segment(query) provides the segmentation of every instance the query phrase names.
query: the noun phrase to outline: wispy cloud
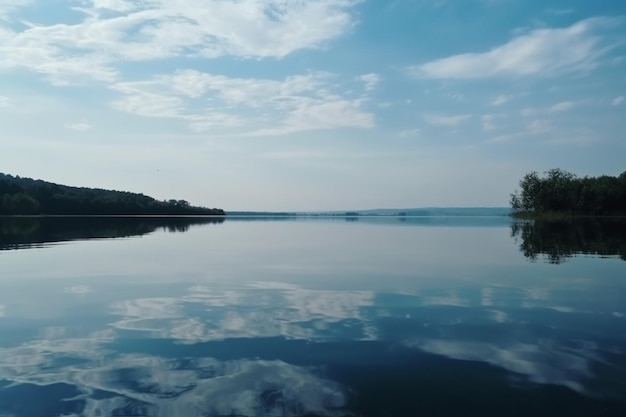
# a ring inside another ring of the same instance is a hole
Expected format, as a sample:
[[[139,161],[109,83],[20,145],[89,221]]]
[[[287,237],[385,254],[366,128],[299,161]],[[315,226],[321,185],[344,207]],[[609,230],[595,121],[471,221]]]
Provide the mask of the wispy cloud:
[[[493,106],[500,106],[510,101],[510,97],[506,95],[499,95],[493,99],[490,104]]]
[[[12,106],[11,101],[8,97],[2,96],[0,96],[0,108],[6,107],[10,107]]]
[[[9,13],[19,8],[27,5],[33,2],[33,0],[0,0],[0,21],[8,18]]]
[[[398,134],[399,137],[407,138],[410,137],[415,137],[419,135],[420,131],[420,129],[416,128],[412,129],[408,129],[400,131]]]
[[[526,107],[520,111],[520,114],[525,117],[529,117],[537,114],[541,111],[537,108],[531,107]]]
[[[471,117],[469,114],[452,115],[434,114],[423,115],[426,122],[432,125],[439,126],[455,126],[465,121]]]
[[[352,97],[332,92],[332,75],[325,73],[315,73],[288,77],[282,80],[251,78],[235,78],[192,70],[183,70],[172,74],[156,76],[146,81],[117,83],[111,87],[124,95],[112,104],[119,110],[141,116],[179,119],[188,123],[193,130],[202,131],[217,127],[239,127],[239,133],[257,135],[276,135],[308,130],[327,129],[341,127],[356,127],[367,128],[375,126],[373,114],[362,110],[362,94]],[[200,100],[207,104],[198,107]]]
[[[231,1],[207,0],[200,3],[174,0],[156,0],[148,2],[132,2],[120,0],[84,0],[85,6],[74,8],[86,15],[83,20],[74,24],[33,25],[20,32],[7,32],[0,41],[0,68],[25,68],[44,75],[52,82],[59,85],[76,82],[77,77],[113,82],[118,76],[117,63],[125,61],[144,61],[176,57],[201,58],[214,58],[227,55],[246,58],[283,57],[301,49],[316,48],[349,29],[355,23],[350,10],[359,0],[323,0],[317,1],[249,0]],[[0,4],[0,14],[11,10],[13,2],[3,0]]]
[[[615,97],[612,101],[612,105],[614,106],[618,106],[621,105],[624,101],[624,96],[617,96],[619,97]]]
[[[145,117],[177,118],[183,116],[184,104],[182,98],[172,95],[168,95],[167,92],[160,93],[152,92],[146,89],[139,83],[120,83],[113,86],[112,88],[124,94],[123,98],[113,102],[113,107],[119,110],[129,113]]]
[[[571,101],[565,101],[556,104],[551,107],[550,107],[549,111],[552,112],[561,112],[569,110],[573,107],[574,107],[575,103]]]
[[[496,120],[502,117],[501,115],[491,114],[486,114],[481,116],[482,127],[483,131],[487,131],[485,132],[496,130],[497,128],[496,124]]]
[[[91,0],[91,3],[94,9],[105,9],[114,11],[119,12],[127,12],[133,10],[137,7],[133,2],[125,0]]]
[[[285,121],[274,127],[259,129],[251,134],[255,136],[265,136],[282,135],[307,130],[315,130],[348,127],[367,128],[375,127],[375,123],[373,114],[362,111],[360,107],[360,101],[339,100],[322,101],[318,100],[305,100],[296,108],[290,111]]]
[[[368,74],[364,74],[357,77],[357,79],[365,84],[365,88],[369,91],[374,89],[378,84],[380,81],[380,77],[378,74],[374,73],[370,73]]]
[[[552,126],[550,122],[546,120],[540,119],[536,119],[538,120],[534,120],[527,125],[525,129],[527,133],[535,135],[545,133],[551,130]]]
[[[78,131],[85,131],[89,130],[93,127],[89,122],[85,121],[79,121],[77,122],[69,123],[65,125],[66,128]]]
[[[516,134],[509,134],[499,135],[491,138],[485,141],[486,144],[498,144],[510,142],[522,136],[522,134],[518,133],[514,133]]]
[[[579,22],[567,28],[537,29],[513,39],[507,43],[482,53],[468,53],[456,55],[408,68],[409,72],[417,77],[450,79],[483,78],[498,76],[529,76],[533,75],[550,76],[566,72],[590,70],[598,66],[598,59],[608,50],[601,46],[601,37],[594,34],[597,30],[611,25],[615,20],[607,18],[591,18]]]

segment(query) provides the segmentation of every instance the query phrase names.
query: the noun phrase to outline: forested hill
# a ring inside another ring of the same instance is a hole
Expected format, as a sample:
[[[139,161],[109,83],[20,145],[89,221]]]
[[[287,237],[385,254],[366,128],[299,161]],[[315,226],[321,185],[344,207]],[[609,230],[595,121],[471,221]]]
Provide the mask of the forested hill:
[[[0,173],[0,215],[35,215],[39,214],[50,215],[223,215],[224,211],[220,209],[191,206],[186,200],[176,200],[160,201],[142,194],[120,191],[67,186],[44,181],[8,175]]]

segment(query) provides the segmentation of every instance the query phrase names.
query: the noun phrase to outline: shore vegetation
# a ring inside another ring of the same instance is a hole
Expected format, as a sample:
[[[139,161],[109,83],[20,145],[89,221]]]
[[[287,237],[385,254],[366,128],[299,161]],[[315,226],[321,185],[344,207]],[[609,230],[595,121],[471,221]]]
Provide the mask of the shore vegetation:
[[[80,187],[75,187],[15,176],[0,173],[0,215],[224,215],[223,209],[193,206],[187,200],[177,200],[173,199],[161,201],[139,193]]]
[[[560,169],[551,169],[541,176],[536,172],[528,172],[519,182],[520,189],[511,194],[510,203],[515,217],[526,218],[533,218],[556,219],[574,216],[580,217],[585,216],[626,216],[626,170],[619,176],[578,177],[574,174]]]

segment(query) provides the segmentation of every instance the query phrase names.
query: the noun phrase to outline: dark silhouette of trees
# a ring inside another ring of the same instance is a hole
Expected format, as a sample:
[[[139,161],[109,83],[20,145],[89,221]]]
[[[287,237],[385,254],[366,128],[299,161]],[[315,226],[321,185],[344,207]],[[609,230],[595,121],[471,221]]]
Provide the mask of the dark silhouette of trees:
[[[185,200],[178,200],[160,201],[146,195],[128,192],[60,185],[48,182],[4,174],[0,174],[0,215],[34,215],[38,214],[51,215],[223,215],[224,211],[220,209],[193,206]]]
[[[578,178],[573,174],[560,169],[551,169],[545,173],[545,177],[540,177],[538,173],[534,172],[527,173],[520,181],[520,190],[512,193],[510,203],[515,213],[522,214],[540,215],[547,213],[556,213],[572,215],[590,215],[595,216],[618,215],[626,215],[626,171],[617,177],[607,176]]]

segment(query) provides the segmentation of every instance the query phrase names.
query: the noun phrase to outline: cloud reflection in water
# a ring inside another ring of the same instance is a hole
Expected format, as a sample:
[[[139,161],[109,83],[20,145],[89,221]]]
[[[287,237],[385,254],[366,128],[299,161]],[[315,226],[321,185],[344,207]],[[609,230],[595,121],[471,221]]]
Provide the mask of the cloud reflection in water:
[[[123,317],[111,325],[120,329],[149,331],[155,337],[176,339],[181,342],[192,343],[238,338],[283,337],[290,339],[320,340],[339,336],[336,326],[340,326],[343,332],[348,324],[354,327],[350,339],[365,340],[377,339],[376,329],[361,310],[374,306],[374,293],[370,291],[328,291],[304,289],[293,286],[283,288],[259,289],[257,284],[252,287],[238,290],[221,290],[200,286],[190,288],[189,295],[179,298],[149,298],[128,300],[114,304],[112,313]]]
[[[510,383],[559,386],[587,395],[606,395],[594,387],[599,365],[615,368],[614,375],[619,375],[621,367],[608,354],[622,355],[622,349],[611,341],[595,341],[586,324],[576,324],[583,313],[591,320],[607,320],[601,313],[592,316],[575,308],[575,304],[555,308],[555,292],[542,288],[416,288],[414,293],[384,293],[362,290],[320,290],[273,282],[254,282],[238,287],[190,285],[178,297],[158,295],[120,300],[119,294],[108,307],[107,327],[81,334],[71,327],[51,325],[39,330],[38,339],[0,350],[0,379],[27,388],[29,395],[45,397],[40,391],[64,383],[77,391],[64,397],[67,403],[76,403],[74,414],[89,417],[125,414],[157,416],[175,415],[196,416],[215,416],[349,415],[344,406],[349,403],[350,387],[343,381],[330,379],[324,365],[326,346],[344,346],[332,355],[333,363],[346,363],[366,369],[373,363],[388,360],[398,348],[415,353],[418,362],[432,354],[451,361],[475,362],[505,370]],[[278,349],[269,356],[254,356],[262,340],[277,340],[269,349]],[[316,344],[300,356],[289,353],[294,341]],[[381,346],[361,355],[359,349],[363,346]],[[234,346],[239,350],[234,354],[215,353]],[[607,316],[616,324],[624,319],[612,313]],[[139,341],[129,349],[122,348],[133,341]],[[606,305],[612,312],[616,306]]]
[[[288,364],[282,361],[244,360],[220,361],[210,358],[183,358],[169,359],[143,354],[112,354],[97,344],[105,335],[95,335],[91,340],[68,340],[53,343],[43,341],[25,346],[0,351],[0,378],[18,384],[29,384],[33,395],[37,395],[38,389],[59,384],[73,385],[84,394],[64,400],[84,402],[77,415],[88,417],[118,415],[132,411],[132,415],[159,416],[215,416],[234,415],[257,416],[280,416],[314,414],[319,415],[347,415],[340,411],[346,400],[343,389],[335,382],[319,377],[310,369]]]

